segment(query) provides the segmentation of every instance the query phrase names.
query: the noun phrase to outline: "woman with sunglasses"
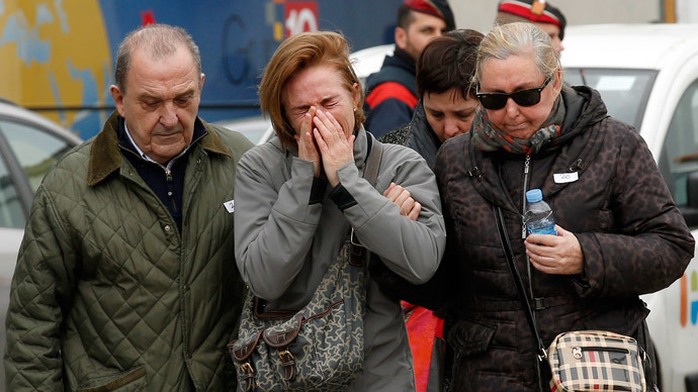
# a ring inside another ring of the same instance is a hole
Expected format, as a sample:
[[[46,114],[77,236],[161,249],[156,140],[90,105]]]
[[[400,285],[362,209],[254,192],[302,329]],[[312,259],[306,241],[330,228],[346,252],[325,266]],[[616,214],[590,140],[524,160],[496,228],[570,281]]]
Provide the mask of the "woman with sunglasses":
[[[524,306],[505,255],[505,242],[509,242],[545,348],[560,331],[590,329],[610,330],[635,337],[651,356],[652,346],[644,320],[649,312],[638,296],[665,288],[682,275],[694,251],[693,239],[664,182],[644,141],[630,126],[609,116],[598,92],[588,87],[571,87],[563,83],[559,57],[546,33],[531,23],[514,23],[493,27],[479,46],[475,80],[481,105],[470,132],[445,141],[434,163],[447,225],[447,252],[429,290],[422,290],[424,305],[440,309],[446,317],[445,338],[456,352],[452,370],[454,391],[536,391],[547,386],[551,374],[546,364],[538,361],[536,347]],[[525,235],[525,191],[538,187],[555,212],[557,235]],[[656,367],[646,363],[649,386],[656,380]],[[499,228],[496,220],[498,209],[503,217]]]

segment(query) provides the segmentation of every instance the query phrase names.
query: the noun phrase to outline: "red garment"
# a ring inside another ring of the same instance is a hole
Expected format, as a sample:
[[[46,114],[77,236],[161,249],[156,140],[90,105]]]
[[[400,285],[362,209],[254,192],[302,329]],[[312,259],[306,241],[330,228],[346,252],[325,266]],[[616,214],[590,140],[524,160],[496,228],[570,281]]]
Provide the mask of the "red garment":
[[[406,325],[409,342],[413,357],[416,388],[416,392],[432,392],[437,391],[440,385],[436,385],[434,389],[429,389],[430,369],[442,365],[443,358],[433,358],[435,338],[443,338],[443,320],[434,315],[432,311],[425,308],[413,305],[405,301],[400,301],[406,318]]]
[[[418,100],[409,89],[409,88],[397,82],[385,82],[376,86],[369,94],[366,98],[366,102],[371,109],[372,109],[379,105],[384,101],[388,99],[396,99],[408,105],[412,111],[416,107]]]

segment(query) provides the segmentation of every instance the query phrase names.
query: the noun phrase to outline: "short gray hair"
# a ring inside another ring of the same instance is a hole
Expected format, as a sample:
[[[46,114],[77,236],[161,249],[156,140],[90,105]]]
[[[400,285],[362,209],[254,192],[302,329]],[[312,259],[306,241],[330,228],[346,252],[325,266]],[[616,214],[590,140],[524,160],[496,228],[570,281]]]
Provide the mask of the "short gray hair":
[[[190,34],[180,27],[163,24],[150,24],[130,32],[123,40],[119,46],[117,52],[115,66],[115,82],[119,89],[125,93],[126,77],[129,70],[132,53],[136,48],[145,47],[149,50],[150,55],[155,59],[161,59],[175,52],[180,44],[188,49],[192,56],[199,75],[202,73],[200,51]]]

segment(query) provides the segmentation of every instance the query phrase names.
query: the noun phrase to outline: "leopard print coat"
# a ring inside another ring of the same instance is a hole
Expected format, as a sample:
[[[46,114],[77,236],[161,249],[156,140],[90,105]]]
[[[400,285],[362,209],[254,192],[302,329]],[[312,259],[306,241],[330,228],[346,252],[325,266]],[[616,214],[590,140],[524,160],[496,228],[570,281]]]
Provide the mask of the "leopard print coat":
[[[562,133],[568,142],[556,147],[548,147],[529,157],[502,152],[482,152],[473,147],[470,133],[450,139],[440,148],[435,167],[448,229],[447,251],[439,270],[422,302],[442,309],[446,318],[447,340],[456,352],[453,368],[454,391],[538,391],[539,380],[549,379],[544,365],[539,377],[534,341],[513,279],[504,254],[495,219],[495,207],[501,208],[518,268],[534,299],[537,324],[546,347],[559,332],[575,329],[607,329],[643,339],[643,328],[648,311],[638,295],[663,289],[681,276],[693,254],[694,241],[662,178],[644,141],[632,127],[609,116],[597,91],[588,88],[565,86],[562,92],[566,110]],[[536,270],[527,262],[522,231],[522,217],[525,190],[540,187],[546,200],[552,206],[558,224],[578,237],[584,257],[583,273],[575,276],[547,275]]]

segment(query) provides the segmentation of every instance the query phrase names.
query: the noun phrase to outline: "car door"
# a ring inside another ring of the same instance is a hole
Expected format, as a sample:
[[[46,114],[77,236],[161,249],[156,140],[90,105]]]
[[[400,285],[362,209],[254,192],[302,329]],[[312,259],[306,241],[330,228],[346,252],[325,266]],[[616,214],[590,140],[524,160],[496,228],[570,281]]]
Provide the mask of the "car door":
[[[668,288],[654,294],[645,297],[653,311],[648,319],[660,358],[660,367],[663,371],[665,390],[698,390],[698,290],[698,261],[694,258],[682,277]],[[698,235],[698,62],[693,58],[681,71],[673,73],[674,86],[666,91],[673,91],[678,100],[670,113],[671,119],[662,139],[657,164],[675,200],[694,236]],[[676,98],[667,97],[666,101],[674,102]]]
[[[5,116],[0,116],[0,359],[4,354],[5,346],[5,318],[9,300],[10,287],[18,252],[34,194],[44,176],[51,166],[66,152],[76,144],[76,140],[64,137],[55,131],[24,119]],[[0,366],[0,391],[4,391],[4,367]]]

